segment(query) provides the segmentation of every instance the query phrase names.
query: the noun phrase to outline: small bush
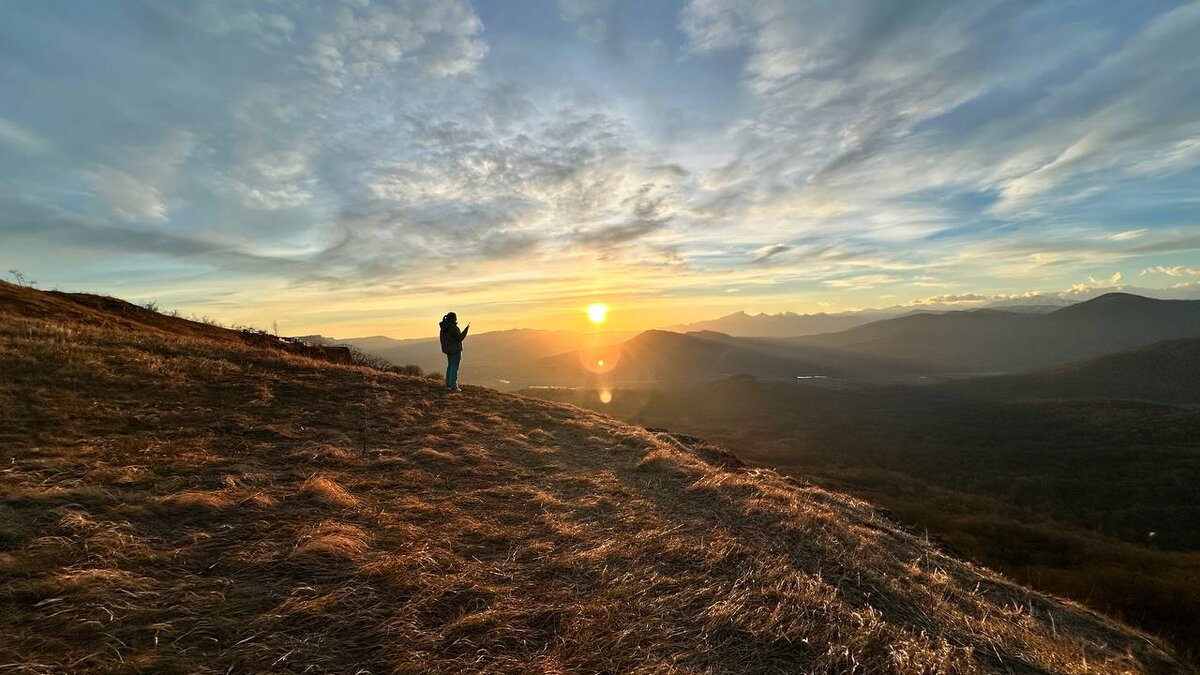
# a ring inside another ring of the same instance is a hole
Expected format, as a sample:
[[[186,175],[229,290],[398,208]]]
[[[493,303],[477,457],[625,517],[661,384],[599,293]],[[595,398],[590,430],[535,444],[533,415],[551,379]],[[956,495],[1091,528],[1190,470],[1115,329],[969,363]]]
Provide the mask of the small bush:
[[[337,343],[341,346],[345,346],[351,351],[351,364],[363,366],[387,372],[392,371],[395,367],[390,361],[377,355],[366,352],[352,345],[344,345]]]

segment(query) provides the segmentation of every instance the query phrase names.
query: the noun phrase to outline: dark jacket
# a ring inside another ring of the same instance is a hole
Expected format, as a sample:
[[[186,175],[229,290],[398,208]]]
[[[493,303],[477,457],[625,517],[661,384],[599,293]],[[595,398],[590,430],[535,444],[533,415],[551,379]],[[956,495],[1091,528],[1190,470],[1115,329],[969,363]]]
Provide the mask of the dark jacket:
[[[440,329],[440,339],[442,352],[446,354],[460,353],[462,350],[462,344],[466,337],[469,331],[469,327],[465,330],[460,330],[454,321],[443,320],[439,325]]]

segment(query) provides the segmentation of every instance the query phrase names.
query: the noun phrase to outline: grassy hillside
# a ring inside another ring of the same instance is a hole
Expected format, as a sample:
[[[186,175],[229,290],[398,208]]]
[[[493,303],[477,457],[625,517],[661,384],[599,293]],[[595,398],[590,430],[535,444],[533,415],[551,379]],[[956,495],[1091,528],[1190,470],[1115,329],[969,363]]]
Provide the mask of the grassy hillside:
[[[1039,588],[1067,595],[1168,636],[1191,653],[1200,655],[1200,491],[1200,410],[1138,401],[1078,400],[999,400],[961,396],[940,386],[836,390],[740,377],[689,389],[615,390],[609,404],[599,403],[595,392],[552,390],[537,394],[593,407],[637,423],[680,430],[716,439],[748,461],[849,492],[888,508],[905,522],[938,535],[969,555]]]
[[[430,380],[336,364],[242,342],[208,328],[170,323],[149,329],[150,316],[109,317],[94,301],[0,286],[0,590],[0,664],[19,672],[963,672],[1187,672],[1179,661],[1143,635],[1070,603],[1027,591],[902,529],[867,503],[761,470],[748,470],[720,450],[696,440],[655,433],[580,409],[468,387],[464,395],[446,395]]]

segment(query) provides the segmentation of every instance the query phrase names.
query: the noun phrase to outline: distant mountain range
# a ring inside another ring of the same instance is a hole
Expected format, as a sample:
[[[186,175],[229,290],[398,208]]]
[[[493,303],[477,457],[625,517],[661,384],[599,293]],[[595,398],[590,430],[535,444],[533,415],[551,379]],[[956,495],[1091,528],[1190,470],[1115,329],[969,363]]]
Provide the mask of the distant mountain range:
[[[897,316],[906,312],[891,313],[886,310],[869,310],[861,312],[802,314],[791,313],[769,314],[762,313],[753,315],[740,311],[715,319],[686,324],[679,324],[662,329],[678,333],[715,332],[737,337],[792,337],[841,331],[878,320]]]
[[[707,331],[717,332],[737,337],[763,337],[786,338],[841,331],[876,321],[919,313],[942,313],[952,311],[971,311],[981,309],[1001,309],[1011,312],[1036,314],[1047,313],[1075,303],[1075,301],[1052,296],[1033,296],[993,302],[969,309],[947,303],[936,303],[832,313],[799,314],[788,312],[777,314],[760,313],[753,315],[740,311],[716,319],[672,326],[662,329],[680,333]]]
[[[1200,301],[1157,300],[1125,294],[1111,294],[1042,314],[989,309],[910,315],[878,321],[839,332],[785,339],[741,338],[713,332],[676,333],[650,330],[625,343],[602,350],[582,350],[539,360],[521,368],[521,380],[545,384],[581,386],[595,381],[628,386],[635,383],[689,383],[740,374],[779,379],[819,377],[891,382],[923,376],[950,376],[1023,371],[1084,359],[1171,339],[1200,336]]]
[[[1159,300],[1121,293],[1112,293],[1042,315],[993,310],[914,315],[872,323],[838,333],[802,337],[784,341],[800,349],[817,347],[835,350],[843,354],[892,360],[933,373],[963,373],[1006,372],[1040,368],[1143,346],[1157,341],[1200,336],[1200,300]]]

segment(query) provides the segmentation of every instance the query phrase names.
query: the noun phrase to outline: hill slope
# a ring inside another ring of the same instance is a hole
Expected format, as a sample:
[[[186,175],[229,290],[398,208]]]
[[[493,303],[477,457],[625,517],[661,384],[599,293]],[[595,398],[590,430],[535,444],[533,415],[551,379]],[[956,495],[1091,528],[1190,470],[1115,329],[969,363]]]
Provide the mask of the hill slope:
[[[76,300],[2,285],[0,308],[0,461],[0,663],[27,672],[150,670],[158,672],[294,671],[377,672],[796,672],[805,671],[1186,672],[1180,662],[1142,635],[1071,604],[1036,594],[949,555],[897,526],[864,502],[755,470],[696,440],[649,432],[584,410],[474,388],[449,397],[428,380],[333,364],[193,332],[74,320]]]
[[[851,312],[836,314],[823,313],[813,314],[798,314],[789,312],[778,314],[768,314],[762,313],[751,315],[741,311],[714,319],[666,327],[662,330],[681,333],[708,331],[722,333],[739,337],[776,337],[780,338],[800,336],[845,330],[874,321],[894,316],[902,312],[890,312],[880,310],[872,312]]]
[[[709,332],[675,333],[651,329],[621,344],[605,348],[581,350],[531,362],[520,370],[523,381],[545,384],[589,386],[597,382],[627,384],[661,383],[675,385],[701,382],[738,374],[772,378],[791,379],[800,376],[828,376],[882,379],[914,373],[914,366],[880,356],[852,353],[820,347],[798,346],[787,340],[733,337],[725,334]],[[605,365],[601,368],[594,368],[601,360]]]
[[[968,379],[939,385],[944,389],[961,393],[1010,398],[1091,398],[1136,399],[1181,404],[1200,404],[1200,338],[1158,342],[1148,346],[1022,374]]]
[[[799,347],[822,347],[852,354],[892,358],[900,361],[922,364],[932,372],[986,372],[1022,370],[1045,367],[1176,338],[1200,337],[1200,300],[1159,300],[1121,293],[1112,293],[1041,315],[995,310],[958,311],[941,314],[920,314],[880,321],[837,333],[798,338],[790,342]]]

